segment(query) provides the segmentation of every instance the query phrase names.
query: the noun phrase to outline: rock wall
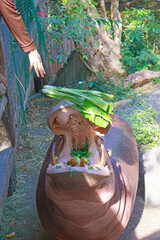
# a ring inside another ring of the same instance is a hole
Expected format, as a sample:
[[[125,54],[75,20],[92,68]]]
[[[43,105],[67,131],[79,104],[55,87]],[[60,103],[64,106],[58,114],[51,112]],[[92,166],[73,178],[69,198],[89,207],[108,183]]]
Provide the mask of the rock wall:
[[[4,49],[3,44],[2,36],[0,30],[0,223],[1,223],[3,208],[5,200],[7,196],[7,190],[9,185],[9,181],[12,169],[12,167],[14,163],[14,153],[15,149],[14,146],[15,139],[14,138],[14,126],[13,122],[9,124],[10,115],[10,98],[8,94],[8,81],[5,63]]]

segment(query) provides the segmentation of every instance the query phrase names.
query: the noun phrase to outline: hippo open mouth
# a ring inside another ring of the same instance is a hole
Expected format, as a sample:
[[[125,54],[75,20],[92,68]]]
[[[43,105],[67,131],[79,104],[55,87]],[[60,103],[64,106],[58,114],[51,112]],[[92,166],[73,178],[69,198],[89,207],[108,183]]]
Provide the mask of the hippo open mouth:
[[[106,151],[103,144],[103,136],[109,131],[110,124],[106,129],[99,127],[92,123],[87,119],[78,111],[69,106],[60,106],[62,107],[51,113],[48,119],[49,126],[54,133],[59,136],[57,143],[53,146],[52,153],[52,158],[49,165],[47,169],[47,175],[56,174],[67,173],[70,177],[77,173],[93,175],[100,175],[106,177],[111,175],[112,166],[109,160],[109,151],[110,150]],[[87,158],[85,155],[86,151],[84,149],[86,145],[88,146],[87,153]],[[77,153],[81,153],[77,156],[73,155]],[[84,150],[84,155],[82,154]]]

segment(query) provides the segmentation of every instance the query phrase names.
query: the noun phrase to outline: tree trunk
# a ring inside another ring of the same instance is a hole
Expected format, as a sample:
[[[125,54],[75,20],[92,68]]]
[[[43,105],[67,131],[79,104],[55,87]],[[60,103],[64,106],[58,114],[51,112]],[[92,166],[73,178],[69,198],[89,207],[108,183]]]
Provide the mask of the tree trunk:
[[[116,20],[122,21],[121,16],[120,18],[119,5],[119,1],[117,0],[112,0],[111,3],[111,19]],[[116,25],[114,22],[113,27],[114,25],[114,33],[115,31],[114,36],[115,38],[121,36],[122,30],[122,24]]]
[[[105,0],[99,0],[100,6],[100,13],[102,18],[106,18],[107,17],[105,4]]]
[[[122,23],[113,23],[114,33],[114,43],[116,44],[117,48],[117,52],[119,55],[120,56],[121,41],[122,27]],[[119,0],[112,0],[111,3],[111,19],[114,20],[118,20],[119,22],[123,22],[122,21],[119,10]]]
[[[102,72],[106,75],[119,74],[123,72],[120,61],[121,56],[120,55],[121,36],[122,28],[121,24],[120,23],[118,28],[117,25],[114,25],[114,36],[112,39],[111,37],[104,28],[103,24],[102,23],[100,27],[97,22],[96,24],[97,30],[93,37],[86,37],[85,40],[89,45],[89,48],[86,48],[82,45],[75,43],[76,47],[78,48],[80,52],[84,52],[88,59],[87,62],[90,66],[95,72]],[[111,9],[111,16],[116,20],[120,20],[120,14],[118,10],[119,0],[112,0]],[[94,6],[92,6],[92,9],[86,6],[87,11],[93,20],[94,19],[95,19],[97,15],[97,8]],[[97,41],[98,44],[94,44],[95,40],[94,37],[96,37]],[[101,3],[103,2],[103,6],[104,8],[104,3],[102,0]]]

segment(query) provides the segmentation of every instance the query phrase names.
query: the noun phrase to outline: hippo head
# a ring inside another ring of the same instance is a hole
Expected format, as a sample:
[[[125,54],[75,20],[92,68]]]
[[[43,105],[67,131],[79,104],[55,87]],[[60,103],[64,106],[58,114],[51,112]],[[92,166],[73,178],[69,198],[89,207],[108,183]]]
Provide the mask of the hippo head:
[[[115,183],[112,166],[109,159],[108,149],[106,152],[103,143],[103,136],[108,132],[110,125],[106,128],[99,127],[92,123],[87,119],[77,110],[69,106],[62,106],[55,111],[51,111],[48,118],[48,122],[50,129],[54,132],[57,137],[57,140],[52,149],[52,158],[47,169],[46,188],[47,195],[54,200],[61,195],[62,198],[75,198],[79,197],[87,200],[89,198],[105,203],[113,196],[115,188]],[[71,165],[66,163],[72,158],[71,153],[73,151],[77,151],[84,147],[88,143],[88,152],[90,153],[89,160],[90,163],[77,166],[76,164]],[[54,195],[54,189],[56,192],[56,197]]]

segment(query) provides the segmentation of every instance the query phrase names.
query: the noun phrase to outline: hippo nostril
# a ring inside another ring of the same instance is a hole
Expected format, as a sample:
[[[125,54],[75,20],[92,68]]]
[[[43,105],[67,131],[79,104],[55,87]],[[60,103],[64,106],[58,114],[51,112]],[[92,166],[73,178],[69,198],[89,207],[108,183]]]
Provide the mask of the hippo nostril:
[[[52,126],[52,130],[53,129],[59,126],[59,123],[56,121],[55,121]]]

